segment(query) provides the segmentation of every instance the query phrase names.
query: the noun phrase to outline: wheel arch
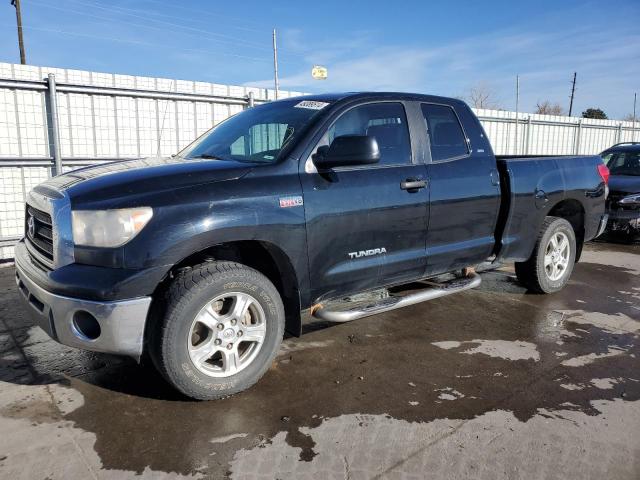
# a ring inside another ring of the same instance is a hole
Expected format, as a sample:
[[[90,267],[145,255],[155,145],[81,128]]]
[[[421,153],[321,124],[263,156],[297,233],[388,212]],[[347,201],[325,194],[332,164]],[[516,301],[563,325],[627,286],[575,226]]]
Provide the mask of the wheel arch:
[[[549,211],[547,215],[562,218],[568,221],[571,225],[574,231],[576,238],[576,254],[575,261],[578,262],[581,255],[584,241],[585,231],[585,209],[581,202],[573,198],[569,198],[556,203]]]
[[[153,295],[155,307],[162,305],[164,293],[172,280],[180,271],[208,261],[231,261],[243,264],[258,271],[267,277],[274,285],[280,294],[285,310],[285,331],[298,337],[301,333],[301,308],[300,289],[297,275],[291,260],[283,250],[273,243],[257,240],[243,240],[239,241],[232,241],[216,244],[192,253],[181,260],[170,269],[165,278],[157,287]]]

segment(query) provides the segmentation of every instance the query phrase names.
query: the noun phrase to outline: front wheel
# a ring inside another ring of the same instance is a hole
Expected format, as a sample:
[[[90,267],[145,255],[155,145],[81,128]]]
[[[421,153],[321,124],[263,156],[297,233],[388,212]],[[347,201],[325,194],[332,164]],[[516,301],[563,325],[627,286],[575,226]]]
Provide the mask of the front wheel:
[[[284,308],[277,289],[264,275],[246,266],[231,262],[208,262],[183,272],[174,280],[169,289],[166,310],[161,326],[151,338],[150,347],[154,363],[167,380],[176,388],[189,397],[204,400],[220,398],[245,390],[258,381],[270,366],[276,354],[284,333]]]
[[[576,253],[576,238],[572,225],[564,219],[556,217],[546,217],[542,225],[531,257],[526,262],[518,262],[514,265],[518,280],[529,290],[539,293],[553,293],[562,289],[568,281],[574,268]]]

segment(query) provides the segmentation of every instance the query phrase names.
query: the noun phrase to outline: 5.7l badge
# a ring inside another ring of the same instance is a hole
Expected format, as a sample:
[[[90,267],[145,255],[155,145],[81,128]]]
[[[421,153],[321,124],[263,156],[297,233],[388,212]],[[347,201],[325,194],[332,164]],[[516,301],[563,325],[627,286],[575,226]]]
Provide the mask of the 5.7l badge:
[[[287,208],[292,207],[301,206],[304,204],[302,196],[297,195],[297,196],[280,197],[279,200],[279,206],[282,208]]]

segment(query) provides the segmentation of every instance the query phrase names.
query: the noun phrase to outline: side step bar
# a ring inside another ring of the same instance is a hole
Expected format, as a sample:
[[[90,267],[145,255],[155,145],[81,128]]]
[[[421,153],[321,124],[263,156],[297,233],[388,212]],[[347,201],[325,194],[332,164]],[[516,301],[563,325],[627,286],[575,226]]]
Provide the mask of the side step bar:
[[[460,292],[466,290],[478,287],[481,283],[481,279],[479,275],[475,273],[471,273],[467,278],[457,279],[433,287],[429,287],[424,290],[402,296],[390,296],[374,303],[348,310],[339,311],[333,310],[329,310],[325,307],[321,305],[314,309],[312,315],[317,318],[325,321],[337,323],[342,323],[351,321],[368,316],[408,306]]]

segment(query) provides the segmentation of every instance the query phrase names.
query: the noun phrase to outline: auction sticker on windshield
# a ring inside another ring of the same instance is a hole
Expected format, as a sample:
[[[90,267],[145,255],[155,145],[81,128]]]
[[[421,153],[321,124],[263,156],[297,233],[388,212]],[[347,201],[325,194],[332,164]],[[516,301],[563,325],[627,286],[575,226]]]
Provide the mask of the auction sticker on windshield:
[[[314,101],[306,100],[300,102],[293,107],[298,108],[303,108],[316,110],[320,110],[330,104],[328,102]]]

